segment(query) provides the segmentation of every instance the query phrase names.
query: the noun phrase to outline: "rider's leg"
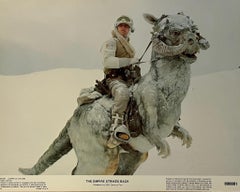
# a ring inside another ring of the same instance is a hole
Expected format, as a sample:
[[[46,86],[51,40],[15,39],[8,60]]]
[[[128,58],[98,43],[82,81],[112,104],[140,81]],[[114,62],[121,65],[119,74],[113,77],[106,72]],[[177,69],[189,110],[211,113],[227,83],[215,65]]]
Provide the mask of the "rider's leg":
[[[118,145],[122,142],[126,142],[130,139],[130,134],[127,128],[123,123],[124,119],[124,114],[127,108],[128,103],[130,95],[129,89],[125,83],[119,80],[113,80],[109,83],[109,87],[111,91],[112,95],[114,99],[114,104],[112,110],[112,124],[110,130],[111,128],[111,136],[108,143],[108,146],[112,148]]]

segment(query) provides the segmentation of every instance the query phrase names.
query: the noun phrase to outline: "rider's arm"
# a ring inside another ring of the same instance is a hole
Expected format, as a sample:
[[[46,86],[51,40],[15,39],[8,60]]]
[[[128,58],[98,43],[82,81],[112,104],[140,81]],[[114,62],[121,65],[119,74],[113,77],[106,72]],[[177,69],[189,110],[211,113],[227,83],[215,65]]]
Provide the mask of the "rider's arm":
[[[115,56],[117,47],[116,45],[116,41],[115,39],[111,39],[107,41],[103,44],[103,45],[101,49],[101,53],[103,54],[103,65],[105,68],[109,68],[114,69],[115,67],[115,69],[127,66],[133,63],[133,58],[120,58]]]

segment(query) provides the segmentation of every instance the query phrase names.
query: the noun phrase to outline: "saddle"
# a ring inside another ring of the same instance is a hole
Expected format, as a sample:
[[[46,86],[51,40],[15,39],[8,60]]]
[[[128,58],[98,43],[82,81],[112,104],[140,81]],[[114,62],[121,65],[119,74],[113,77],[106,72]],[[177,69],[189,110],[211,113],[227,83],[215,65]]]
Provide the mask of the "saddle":
[[[143,133],[142,125],[143,127],[142,119],[139,113],[138,107],[135,99],[132,95],[129,100],[129,101],[125,116],[124,117],[124,123],[127,127],[130,133],[131,137],[136,137]],[[107,95],[112,98],[111,93],[111,92],[106,83],[106,79],[104,79],[101,81],[96,80],[95,89],[95,90],[103,95]]]

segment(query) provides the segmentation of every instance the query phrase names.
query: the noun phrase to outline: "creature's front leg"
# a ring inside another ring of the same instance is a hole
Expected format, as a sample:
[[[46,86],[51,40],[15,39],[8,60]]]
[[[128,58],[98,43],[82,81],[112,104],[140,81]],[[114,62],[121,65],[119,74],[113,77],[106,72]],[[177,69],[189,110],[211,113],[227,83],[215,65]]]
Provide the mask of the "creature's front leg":
[[[157,93],[156,87],[150,85],[146,85],[143,90],[142,93],[141,100],[142,98],[143,105],[145,112],[145,114],[146,124],[149,130],[157,129],[158,127],[157,123],[158,121],[158,111],[160,111],[160,113],[164,113],[168,109],[168,105],[166,100],[163,94],[161,93]]]
[[[186,145],[187,149],[188,148],[191,146],[192,142],[192,138],[188,131],[181,126],[180,125],[178,122],[177,125],[175,125],[171,134],[170,135],[170,136],[176,137],[181,139],[183,143],[182,144],[182,145]]]
[[[163,127],[158,125],[159,118],[161,118],[161,114],[165,114],[168,110],[168,104],[162,92],[157,91],[156,86],[154,86],[148,85],[144,87],[142,94],[142,101],[144,106],[145,112],[145,116],[146,131],[145,135],[146,134],[149,140],[152,144],[156,145],[158,150],[159,150],[159,155],[163,157],[163,158],[167,157],[170,153],[170,148],[167,141],[164,139],[165,135],[158,134],[161,132],[165,132]]]

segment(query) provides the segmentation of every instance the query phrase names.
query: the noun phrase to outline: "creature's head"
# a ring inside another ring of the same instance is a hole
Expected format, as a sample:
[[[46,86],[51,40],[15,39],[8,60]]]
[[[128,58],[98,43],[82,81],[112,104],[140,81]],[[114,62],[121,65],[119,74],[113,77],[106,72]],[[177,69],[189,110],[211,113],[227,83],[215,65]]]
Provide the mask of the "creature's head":
[[[153,47],[154,51],[158,53],[162,56],[175,56],[177,55],[186,57],[191,59],[195,61],[196,59],[195,54],[201,49],[208,49],[209,45],[208,41],[202,37],[201,37],[197,27],[190,18],[182,13],[179,13],[175,15],[163,15],[158,19],[152,15],[148,14],[143,14],[146,21],[153,25]]]

